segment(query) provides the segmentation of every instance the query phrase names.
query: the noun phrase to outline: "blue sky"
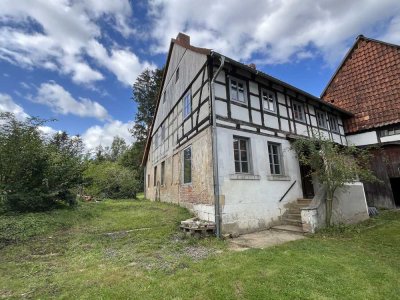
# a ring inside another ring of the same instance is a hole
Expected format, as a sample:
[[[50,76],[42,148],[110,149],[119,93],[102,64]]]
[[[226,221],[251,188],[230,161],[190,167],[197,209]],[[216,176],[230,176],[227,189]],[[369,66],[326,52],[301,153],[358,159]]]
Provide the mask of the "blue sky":
[[[213,49],[230,57],[246,63],[254,62],[260,70],[318,96],[348,49],[359,34],[393,43],[400,44],[400,2],[392,0],[327,1],[295,0],[248,1],[234,0],[168,0],[135,1],[121,0],[106,1],[90,0],[1,0],[0,5],[0,111],[12,111],[21,119],[32,116],[59,120],[48,124],[43,130],[50,133],[59,130],[66,130],[69,134],[81,134],[87,147],[91,149],[100,144],[109,145],[115,135],[123,136],[128,142],[132,142],[128,129],[132,124],[136,108],[131,98],[131,87],[137,76],[146,68],[161,67],[165,62],[169,41],[180,31],[190,34],[192,44]]]

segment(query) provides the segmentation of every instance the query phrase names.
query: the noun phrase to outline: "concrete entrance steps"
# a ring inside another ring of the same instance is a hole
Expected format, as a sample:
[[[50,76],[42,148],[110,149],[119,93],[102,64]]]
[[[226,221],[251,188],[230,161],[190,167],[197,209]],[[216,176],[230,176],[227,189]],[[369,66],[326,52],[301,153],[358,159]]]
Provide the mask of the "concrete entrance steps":
[[[280,231],[284,231],[296,233],[304,233],[302,227],[298,226],[288,225],[279,225],[271,228],[271,229]]]
[[[291,204],[288,210],[284,215],[282,221],[283,221],[283,225],[272,227],[274,229],[289,231],[294,232],[299,232],[303,233],[302,227],[301,212],[301,208],[309,206],[312,200],[313,199],[309,199],[299,198],[296,202],[292,203]]]

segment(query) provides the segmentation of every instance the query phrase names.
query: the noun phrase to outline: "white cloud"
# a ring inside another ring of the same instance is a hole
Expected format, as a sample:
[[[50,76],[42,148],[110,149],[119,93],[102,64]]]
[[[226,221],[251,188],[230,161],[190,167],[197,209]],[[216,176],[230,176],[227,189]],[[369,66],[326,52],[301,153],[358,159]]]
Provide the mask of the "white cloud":
[[[20,105],[16,104],[12,98],[12,97],[7,94],[0,93],[0,112],[8,112],[13,113],[15,117],[19,120],[23,120],[29,117],[29,116]]]
[[[8,112],[13,113],[17,120],[22,121],[23,121],[30,117],[24,110],[21,105],[16,104],[12,97],[7,94],[4,94],[0,93],[0,112]],[[47,136],[51,136],[60,131],[58,131],[49,126],[46,126],[42,125],[44,126],[39,126],[39,130],[41,131],[43,135]],[[1,120],[0,123],[1,125]]]
[[[259,63],[269,64],[289,62],[293,59],[304,59],[314,55],[321,54],[328,63],[334,63],[339,59],[358,34],[363,33],[367,35],[379,34],[377,28],[394,16],[398,16],[400,12],[400,2],[396,0],[384,0],[378,1],[372,0],[358,1],[336,0],[324,1],[302,0],[275,0],[267,1],[251,0],[247,1],[233,0],[228,2],[221,0],[186,1],[172,0],[152,0],[150,4],[151,15],[154,20],[153,28],[151,34],[159,43],[152,49],[156,52],[165,52],[168,48],[170,38],[176,36],[177,32],[184,31],[192,37],[193,44],[214,49],[236,59],[249,61],[256,56],[260,58]],[[392,22],[393,35],[399,35],[398,24],[394,18]]]
[[[125,49],[121,49],[113,48],[109,54],[105,47],[98,42],[93,40],[89,43],[88,48],[88,54],[95,59],[98,64],[106,68],[110,71],[116,75],[119,81],[129,86],[132,85],[136,78],[143,70],[147,68],[152,69],[156,68],[156,66],[147,62],[141,63],[138,57],[133,53]]]
[[[70,76],[75,83],[89,84],[104,79],[104,75],[92,66],[86,59],[88,45],[95,42],[100,44],[99,40],[102,36],[101,27],[97,24],[100,20],[121,33],[124,37],[128,37],[136,32],[130,26],[130,21],[132,17],[132,10],[129,0],[98,1],[94,0],[55,0],[51,1],[39,0],[24,1],[2,0],[0,4],[0,19],[4,24],[0,29],[0,59],[27,68],[44,68]],[[125,84],[130,80],[129,85],[137,78],[127,74],[129,66],[134,74],[138,74],[135,70],[140,70],[150,64],[146,62],[141,62],[130,49],[122,49],[116,50],[114,45],[111,51],[110,59],[118,63],[119,59],[127,59],[127,64],[125,69],[120,66],[112,68],[107,65],[101,64],[116,75],[119,80]],[[32,24],[40,25],[34,27],[40,29],[33,31]]]
[[[113,140],[116,135],[124,139],[128,143],[126,144],[131,144],[134,140],[128,129],[133,126],[133,122],[124,123],[118,120],[114,120],[109,122],[102,126],[98,126],[98,125],[88,128],[82,136],[83,141],[87,150],[92,152],[97,146],[101,145],[104,147],[111,146]]]
[[[46,83],[42,83],[38,89],[37,95],[31,99],[33,101],[37,103],[43,104],[50,107],[54,112],[66,115],[69,114],[77,115],[83,117],[94,117],[101,120],[105,120],[109,118],[108,112],[102,105],[97,102],[85,98],[81,98],[78,100],[74,99],[70,93],[63,88],[63,87],[52,81]]]

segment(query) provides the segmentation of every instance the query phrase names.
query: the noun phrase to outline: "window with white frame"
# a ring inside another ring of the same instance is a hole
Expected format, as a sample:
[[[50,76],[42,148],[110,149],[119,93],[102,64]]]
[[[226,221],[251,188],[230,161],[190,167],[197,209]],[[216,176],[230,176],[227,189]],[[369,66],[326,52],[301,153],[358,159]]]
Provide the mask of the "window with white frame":
[[[234,159],[235,169],[235,173],[250,173],[250,154],[249,139],[247,138],[238,137],[234,137],[233,141]]]
[[[269,157],[270,171],[271,175],[284,175],[282,153],[281,144],[268,142],[268,153]]]
[[[262,94],[263,106],[264,110],[266,110],[274,112],[276,111],[276,100],[275,93],[271,91],[263,89],[261,92]]]
[[[185,119],[191,114],[192,110],[191,95],[191,91],[189,90],[185,95],[183,99],[183,118]]]
[[[326,114],[325,112],[320,110],[316,110],[316,114],[317,124],[319,128],[327,129],[327,119]]]
[[[192,147],[190,146],[183,150],[183,183],[186,184],[191,183],[192,181]]]
[[[293,111],[294,119],[300,121],[305,121],[304,106],[304,105],[298,102],[293,101],[293,107],[292,105]]]
[[[246,94],[246,86],[244,81],[236,79],[237,78],[230,78],[229,82],[230,86],[230,99],[233,101],[244,103],[246,103],[247,99]]]
[[[333,115],[329,115],[328,118],[330,129],[333,132],[339,132],[339,128],[337,116]]]

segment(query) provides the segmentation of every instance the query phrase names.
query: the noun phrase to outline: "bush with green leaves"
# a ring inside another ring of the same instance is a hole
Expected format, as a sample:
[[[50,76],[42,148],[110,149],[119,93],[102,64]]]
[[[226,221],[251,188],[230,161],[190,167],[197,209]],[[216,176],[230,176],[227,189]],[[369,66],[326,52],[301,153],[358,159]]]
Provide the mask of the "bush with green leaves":
[[[137,175],[135,171],[129,169],[121,165],[117,162],[110,161],[104,160],[106,161],[90,161],[87,168],[84,173],[85,183],[85,194],[88,195],[103,198],[109,198],[113,199],[122,198],[135,198],[140,186],[136,179]]]
[[[81,139],[77,137],[70,137],[65,133],[58,133],[48,140],[39,129],[46,121],[36,118],[31,118],[19,120],[9,113],[0,113],[0,194],[2,194],[2,211],[43,211],[61,204],[74,205],[76,198],[73,191],[82,181],[83,162],[82,155],[83,148]]]

